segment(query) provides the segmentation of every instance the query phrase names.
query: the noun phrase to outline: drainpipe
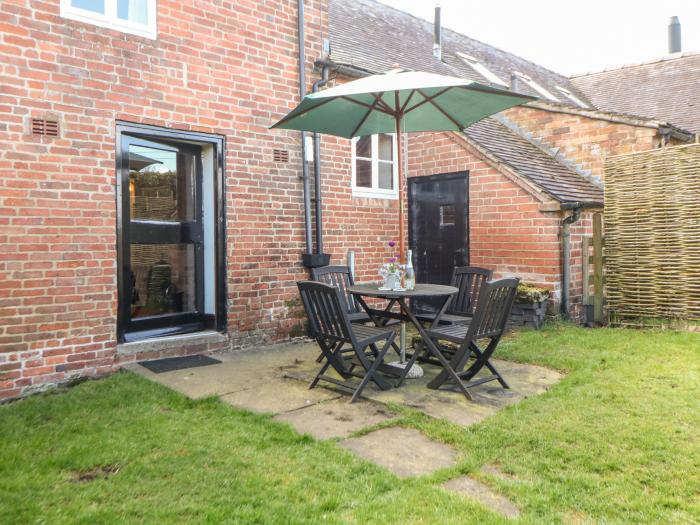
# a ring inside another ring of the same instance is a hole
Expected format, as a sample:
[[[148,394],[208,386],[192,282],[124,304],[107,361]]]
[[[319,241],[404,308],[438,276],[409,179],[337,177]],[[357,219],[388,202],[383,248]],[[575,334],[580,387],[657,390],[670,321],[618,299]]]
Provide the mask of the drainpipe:
[[[316,254],[320,256],[318,263],[324,262],[325,256],[323,249],[322,214],[322,196],[320,166],[320,137],[318,133],[313,133],[314,151],[314,171],[315,193],[315,208],[316,230]],[[317,92],[319,88],[325,85],[329,79],[330,66],[326,64],[322,66],[321,74],[321,78],[314,82],[312,88],[312,92]],[[329,255],[324,265],[327,265],[330,260]]]
[[[304,225],[306,249],[303,259],[305,266],[307,257],[311,256],[313,247],[312,242],[311,207],[309,180],[309,170],[306,158],[306,133],[302,130],[301,136],[302,177],[303,189],[304,213]],[[306,93],[305,67],[306,65],[305,55],[304,8],[304,0],[298,0],[298,34],[299,50],[298,54],[299,66],[300,98],[303,99]]]
[[[562,272],[561,276],[562,282],[561,305],[561,313],[565,318],[569,318],[570,286],[570,225],[575,223],[580,219],[582,206],[581,202],[577,202],[563,206],[562,208],[567,208],[572,210],[572,214],[562,220]]]

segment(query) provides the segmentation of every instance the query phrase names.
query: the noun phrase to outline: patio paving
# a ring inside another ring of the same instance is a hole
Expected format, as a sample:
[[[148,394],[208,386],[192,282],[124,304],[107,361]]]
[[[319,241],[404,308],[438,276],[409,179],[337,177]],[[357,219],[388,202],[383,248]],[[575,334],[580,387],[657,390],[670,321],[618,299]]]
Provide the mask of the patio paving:
[[[398,427],[392,427],[375,431],[359,437],[345,440],[340,443],[344,448],[349,449],[357,455],[389,470],[399,477],[408,477],[429,474],[439,469],[451,467],[455,465],[457,455],[454,449],[448,445],[430,440],[420,432],[414,429]]]
[[[555,384],[563,377],[559,372],[542,367],[493,359],[493,363],[506,379],[512,388],[504,390],[496,381],[475,387],[471,391],[475,401],[468,401],[459,391],[446,389],[432,390],[426,386],[439,371],[437,367],[427,365],[422,367],[425,373],[422,378],[406,380],[400,388],[382,391],[371,382],[362,393],[365,398],[381,403],[393,403],[410,407],[436,418],[443,418],[461,426],[466,426],[476,423],[493,414],[502,408],[518,402],[528,397],[542,393]],[[308,383],[314,377],[319,365],[313,361],[299,359],[295,367],[284,370],[286,376]],[[319,387],[326,388],[326,384],[320,383]],[[328,375],[333,375],[333,371],[329,371]],[[394,360],[391,356],[388,361]]]
[[[296,410],[275,416],[275,420],[289,423],[298,432],[302,434],[309,434],[317,439],[345,438],[357,431],[391,419],[395,416],[384,406],[367,400],[361,400],[349,405],[344,395],[343,398],[317,404],[301,410]]]
[[[213,365],[156,374],[135,363],[125,366],[130,370],[196,399],[216,395],[235,406],[261,412],[280,414],[338,399],[338,406],[347,405],[348,396],[322,383],[311,391],[307,387],[320,365],[314,361],[320,351],[314,343],[281,344],[257,350],[211,354],[223,363]],[[418,379],[407,379],[400,388],[383,391],[370,382],[362,394],[367,399],[383,405],[394,403],[416,409],[436,418],[443,418],[462,426],[467,426],[482,420],[504,407],[545,391],[562,378],[561,373],[542,367],[497,360],[493,360],[494,365],[499,369],[511,386],[510,390],[503,389],[495,381],[472,389],[474,401],[468,401],[461,393],[444,389],[432,391],[425,386],[438,371],[437,367],[424,366],[425,376]],[[328,420],[314,430],[301,430],[321,434],[329,432],[320,428],[326,425],[339,426],[337,438],[346,435],[340,428],[344,422],[338,421],[334,404],[328,411],[318,410],[317,415]],[[289,418],[289,423],[303,425],[303,420],[312,417],[300,414]],[[358,406],[362,406],[366,417],[375,409],[374,405],[360,402]]]

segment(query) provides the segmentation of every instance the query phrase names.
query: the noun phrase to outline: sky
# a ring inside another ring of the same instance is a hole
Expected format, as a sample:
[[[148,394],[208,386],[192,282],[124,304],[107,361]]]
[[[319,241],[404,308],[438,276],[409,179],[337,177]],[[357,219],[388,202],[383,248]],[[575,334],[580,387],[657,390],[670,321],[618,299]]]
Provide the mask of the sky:
[[[526,1],[512,0],[440,0],[443,25],[466,35],[527,59],[560,73],[568,75],[606,69],[655,59],[667,54],[667,27],[671,15],[679,16],[682,28],[682,51],[700,51],[700,0],[530,0]],[[430,0],[378,0],[383,3],[432,21],[435,2]]]

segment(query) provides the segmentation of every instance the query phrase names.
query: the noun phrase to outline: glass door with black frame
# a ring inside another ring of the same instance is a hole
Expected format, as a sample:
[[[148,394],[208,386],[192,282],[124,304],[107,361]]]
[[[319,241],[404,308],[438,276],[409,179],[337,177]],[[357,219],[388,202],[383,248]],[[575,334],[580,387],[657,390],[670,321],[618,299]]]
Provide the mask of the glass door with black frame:
[[[123,323],[123,337],[125,341],[170,334],[183,333],[201,329],[203,325],[203,269],[202,174],[201,148],[188,144],[153,141],[122,134],[120,152],[121,178],[122,286],[120,292],[120,306]]]

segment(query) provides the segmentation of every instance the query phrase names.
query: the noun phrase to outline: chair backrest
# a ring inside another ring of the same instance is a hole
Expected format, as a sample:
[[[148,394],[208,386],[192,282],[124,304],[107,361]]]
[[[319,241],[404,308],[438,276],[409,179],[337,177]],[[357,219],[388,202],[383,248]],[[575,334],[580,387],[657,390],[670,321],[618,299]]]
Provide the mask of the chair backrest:
[[[474,340],[484,338],[500,338],[506,328],[517,291],[517,287],[520,282],[520,278],[507,278],[494,281],[489,281],[483,285],[467,335],[469,339]]]
[[[297,284],[309,323],[309,332],[312,337],[337,340],[352,341],[352,333],[350,327],[350,322],[339,290],[331,285],[313,281],[301,281]]]
[[[459,315],[472,316],[477,303],[482,286],[492,277],[492,271],[484,268],[469,266],[455,267],[452,276],[451,285],[459,289],[458,293],[453,297],[447,313]]]
[[[342,300],[347,312],[351,314],[359,313],[363,311],[361,308],[354,295],[348,293],[347,288],[354,285],[354,279],[348,266],[328,266],[311,269],[311,274],[312,280],[324,283],[335,287],[340,290]]]

